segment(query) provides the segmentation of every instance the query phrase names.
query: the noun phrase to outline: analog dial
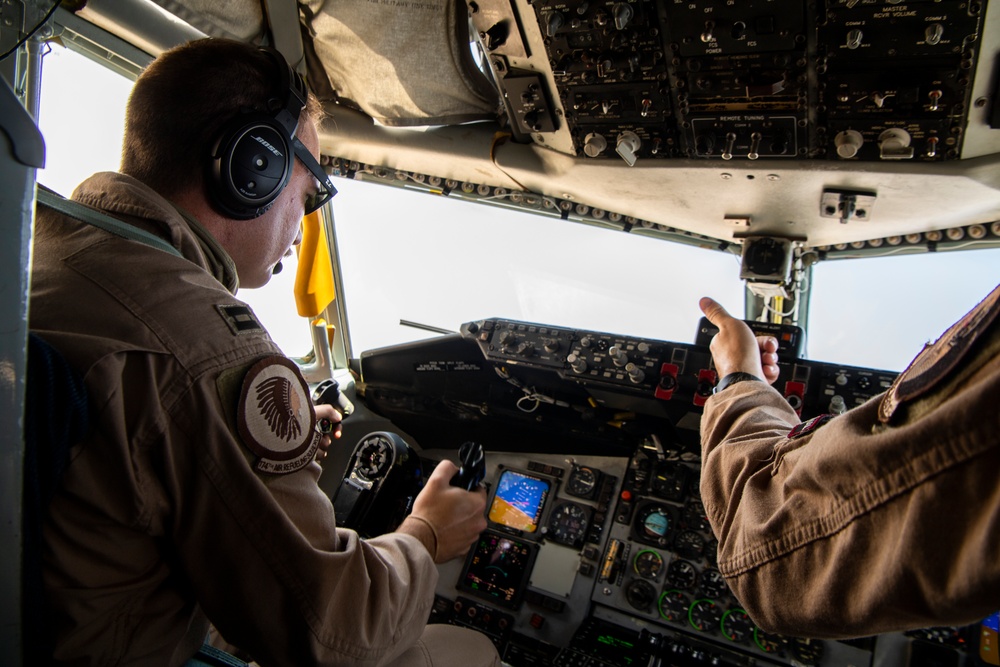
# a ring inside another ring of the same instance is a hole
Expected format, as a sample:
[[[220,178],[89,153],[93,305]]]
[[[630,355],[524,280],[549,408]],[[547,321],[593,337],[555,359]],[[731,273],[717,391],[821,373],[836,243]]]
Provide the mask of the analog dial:
[[[582,498],[591,498],[595,493],[600,474],[600,472],[586,466],[580,466],[574,465],[568,481],[566,491],[571,495]]]
[[[693,590],[698,580],[698,573],[696,569],[690,562],[682,560],[675,560],[669,566],[667,572],[667,583],[673,587],[684,590]]]
[[[658,606],[660,616],[665,620],[673,622],[682,622],[687,613],[690,601],[686,594],[676,589],[672,589],[663,592],[659,599]]]
[[[683,522],[686,528],[697,531],[706,532],[711,530],[703,505],[700,500],[692,500],[685,506],[682,517]]]
[[[690,625],[700,632],[713,632],[719,629],[722,616],[722,611],[720,607],[714,600],[708,599],[699,599],[692,603],[689,609],[688,618]]]
[[[647,581],[640,579],[636,579],[626,588],[626,598],[631,606],[641,611],[650,611],[656,600],[656,589]]]
[[[767,633],[755,627],[753,633],[754,642],[760,649],[767,653],[777,653],[781,652],[782,642],[780,636]]]
[[[744,643],[750,640],[753,634],[754,626],[749,616],[745,610],[738,608],[732,608],[725,612],[721,620],[720,625],[723,635],[731,641]]]
[[[704,538],[698,533],[691,530],[685,530],[678,534],[675,540],[674,549],[678,554],[686,558],[693,559],[700,558],[704,552],[705,544]]]
[[[634,526],[637,539],[646,543],[658,546],[667,546],[669,537],[675,525],[674,514],[666,506],[658,504],[651,504],[644,507],[637,513]]]
[[[707,597],[718,599],[726,596],[729,592],[727,584],[719,571],[714,569],[708,569],[702,572],[700,589],[701,593]]]
[[[550,516],[546,534],[547,538],[559,543],[574,547],[579,547],[585,539],[590,519],[590,510],[576,503],[567,501],[555,507]]]
[[[655,580],[663,569],[664,562],[662,557],[657,552],[647,549],[637,553],[634,559],[633,564],[635,572],[646,579]]]

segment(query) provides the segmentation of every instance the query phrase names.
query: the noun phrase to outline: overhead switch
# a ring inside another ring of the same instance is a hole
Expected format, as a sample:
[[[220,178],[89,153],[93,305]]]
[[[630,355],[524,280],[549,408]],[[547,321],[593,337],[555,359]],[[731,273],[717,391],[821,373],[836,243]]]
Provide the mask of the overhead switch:
[[[641,139],[634,132],[626,131],[618,135],[616,147],[616,151],[625,161],[631,167],[637,162],[637,153],[641,145]]]

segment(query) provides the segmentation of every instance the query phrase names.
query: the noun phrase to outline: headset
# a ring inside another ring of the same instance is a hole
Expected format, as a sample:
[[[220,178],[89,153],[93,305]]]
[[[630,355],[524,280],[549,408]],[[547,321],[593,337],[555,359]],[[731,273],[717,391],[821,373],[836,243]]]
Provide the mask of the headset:
[[[268,100],[268,112],[243,110],[232,120],[224,126],[212,149],[208,183],[211,201],[218,211],[232,219],[249,220],[264,214],[274,203],[290,180],[298,147],[304,148],[295,137],[300,114],[305,107],[308,94],[303,78],[290,67],[282,55],[274,49],[263,47],[261,51],[269,56],[275,63],[279,78],[279,95]]]

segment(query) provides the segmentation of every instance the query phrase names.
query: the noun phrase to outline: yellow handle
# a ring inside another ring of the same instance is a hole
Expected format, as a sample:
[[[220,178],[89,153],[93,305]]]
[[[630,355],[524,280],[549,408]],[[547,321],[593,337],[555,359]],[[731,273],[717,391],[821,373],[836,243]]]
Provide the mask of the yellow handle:
[[[303,238],[298,251],[298,264],[294,288],[297,310],[300,316],[315,319],[335,298],[336,292],[334,282],[330,251],[325,237],[319,212],[313,212],[303,217]]]

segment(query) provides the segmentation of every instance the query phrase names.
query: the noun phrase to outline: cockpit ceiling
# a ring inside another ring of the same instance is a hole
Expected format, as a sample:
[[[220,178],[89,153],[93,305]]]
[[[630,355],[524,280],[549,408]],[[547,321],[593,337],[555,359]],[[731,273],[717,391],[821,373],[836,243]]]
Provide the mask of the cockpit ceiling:
[[[302,71],[329,113],[320,130],[324,162],[335,174],[400,184],[447,183],[430,191],[504,198],[506,204],[627,228],[675,231],[725,245],[751,235],[788,237],[806,247],[833,248],[919,236],[923,242],[960,241],[962,247],[1000,244],[1000,131],[997,64],[1000,53],[1000,5],[949,0],[903,3],[860,0],[775,0],[667,2],[663,0],[378,0],[312,0],[296,5],[265,0],[155,0],[189,31],[274,44]],[[81,15],[139,46],[141,29],[122,36],[120,21],[88,18],[123,11],[118,6],[151,6],[150,0],[91,1]]]

